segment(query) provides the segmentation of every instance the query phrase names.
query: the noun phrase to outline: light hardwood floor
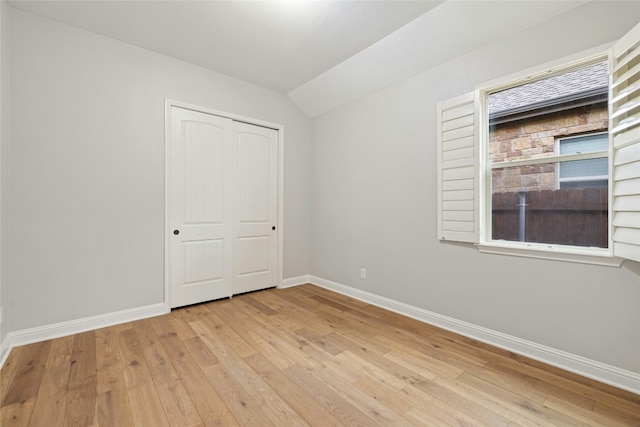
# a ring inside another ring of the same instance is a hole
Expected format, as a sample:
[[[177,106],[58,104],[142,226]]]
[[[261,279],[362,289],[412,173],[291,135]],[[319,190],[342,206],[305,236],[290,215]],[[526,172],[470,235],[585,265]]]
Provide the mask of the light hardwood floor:
[[[620,390],[454,334],[311,285],[279,290],[273,289],[175,310],[167,315],[15,348],[1,371],[1,426],[251,426],[280,426],[299,425],[330,426],[418,425],[433,426],[465,425],[512,426],[640,426],[640,396]]]

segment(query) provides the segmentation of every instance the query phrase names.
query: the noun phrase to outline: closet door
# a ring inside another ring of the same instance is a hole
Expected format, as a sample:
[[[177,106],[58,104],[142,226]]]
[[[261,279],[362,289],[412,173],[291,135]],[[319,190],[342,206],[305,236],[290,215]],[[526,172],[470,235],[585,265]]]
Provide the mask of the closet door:
[[[170,107],[170,136],[168,150],[168,201],[169,241],[167,247],[168,272],[171,308],[227,297],[236,294],[276,286],[278,235],[277,225],[278,175],[278,130],[234,121],[230,119],[177,107]]]
[[[277,236],[277,189],[278,134],[276,130],[239,122],[234,122],[233,168],[234,172],[233,186],[234,208],[234,234],[233,293],[237,294],[276,286]]]
[[[170,233],[168,247],[169,275],[172,307],[176,307],[232,296],[233,224],[232,179],[233,125],[232,120],[194,111],[171,107],[171,135],[169,151],[169,215]]]

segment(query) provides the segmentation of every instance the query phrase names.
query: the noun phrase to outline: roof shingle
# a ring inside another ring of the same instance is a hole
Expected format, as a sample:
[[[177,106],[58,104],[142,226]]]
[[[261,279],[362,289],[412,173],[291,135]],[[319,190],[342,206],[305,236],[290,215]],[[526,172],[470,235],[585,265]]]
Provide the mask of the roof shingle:
[[[608,61],[602,61],[552,77],[521,85],[490,94],[488,98],[488,110],[490,115],[516,109],[521,109],[529,105],[537,104],[551,100],[607,87],[608,83]]]

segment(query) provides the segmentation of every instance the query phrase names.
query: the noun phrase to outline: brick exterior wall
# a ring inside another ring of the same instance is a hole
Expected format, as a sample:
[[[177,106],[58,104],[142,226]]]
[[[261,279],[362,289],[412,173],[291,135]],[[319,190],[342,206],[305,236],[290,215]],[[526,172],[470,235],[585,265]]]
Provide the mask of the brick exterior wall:
[[[556,151],[556,137],[575,136],[608,130],[608,114],[607,107],[605,103],[544,115],[529,119],[522,119],[497,125],[490,128],[489,139],[489,154],[492,164],[507,160],[525,159],[547,155],[553,155]],[[497,169],[492,170],[492,181],[493,193],[516,192],[521,190],[536,191],[556,189],[556,164],[544,164],[540,165]]]

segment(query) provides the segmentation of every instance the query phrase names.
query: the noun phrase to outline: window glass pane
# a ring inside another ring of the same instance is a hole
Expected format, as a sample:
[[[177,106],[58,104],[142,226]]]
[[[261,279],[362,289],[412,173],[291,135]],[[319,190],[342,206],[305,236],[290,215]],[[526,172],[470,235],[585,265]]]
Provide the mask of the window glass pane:
[[[539,80],[508,88],[488,95],[488,157],[491,173],[491,240],[604,248],[608,247],[608,157],[560,161],[560,155],[578,155],[608,150],[608,62],[603,60]],[[523,161],[543,159],[545,163],[522,165]],[[519,161],[521,166],[509,166],[512,161]]]
[[[603,179],[599,180],[595,179],[593,180],[566,181],[561,181],[559,184],[560,189],[588,188],[602,188],[608,186],[608,179]]]
[[[552,157],[560,154],[606,150],[608,143],[607,139],[608,117],[608,61],[601,61],[543,79],[520,85],[489,94],[487,100],[489,137],[488,146],[490,163],[494,164],[512,161]],[[557,141],[561,141],[557,151]],[[582,137],[573,139],[573,135]]]
[[[591,176],[608,176],[608,158],[599,158],[597,159],[592,159],[572,161],[562,162],[560,163],[559,174],[560,179],[567,178],[583,177],[587,179]]]
[[[491,239],[532,243],[607,248],[609,240],[608,215],[609,205],[608,188],[609,162],[607,157],[559,162],[561,155],[578,155],[608,150],[608,63],[604,60],[539,80],[527,83],[489,94],[487,101],[488,115],[488,155],[491,172]],[[544,163],[531,165],[509,166],[509,162],[542,159]]]
[[[559,154],[576,154],[607,150],[608,148],[608,134],[597,134],[593,135],[588,135],[574,138],[560,139],[559,142]]]
[[[545,164],[531,166],[513,167],[496,168],[492,170],[492,192],[517,192],[523,190],[531,191],[552,190],[556,190],[556,172],[557,168],[556,163],[549,163]]]
[[[531,190],[531,185],[522,185],[519,189],[515,182],[507,188],[498,186],[501,181],[494,179],[492,185],[492,240],[499,240],[605,248],[608,246],[608,193],[607,180],[581,181],[577,183],[568,182],[566,188],[556,189]],[[492,170],[493,175],[521,179],[520,183],[527,184],[527,171],[526,167],[505,167]],[[535,166],[543,169],[548,174],[557,169],[557,162]],[[575,188],[578,183],[580,188]]]

